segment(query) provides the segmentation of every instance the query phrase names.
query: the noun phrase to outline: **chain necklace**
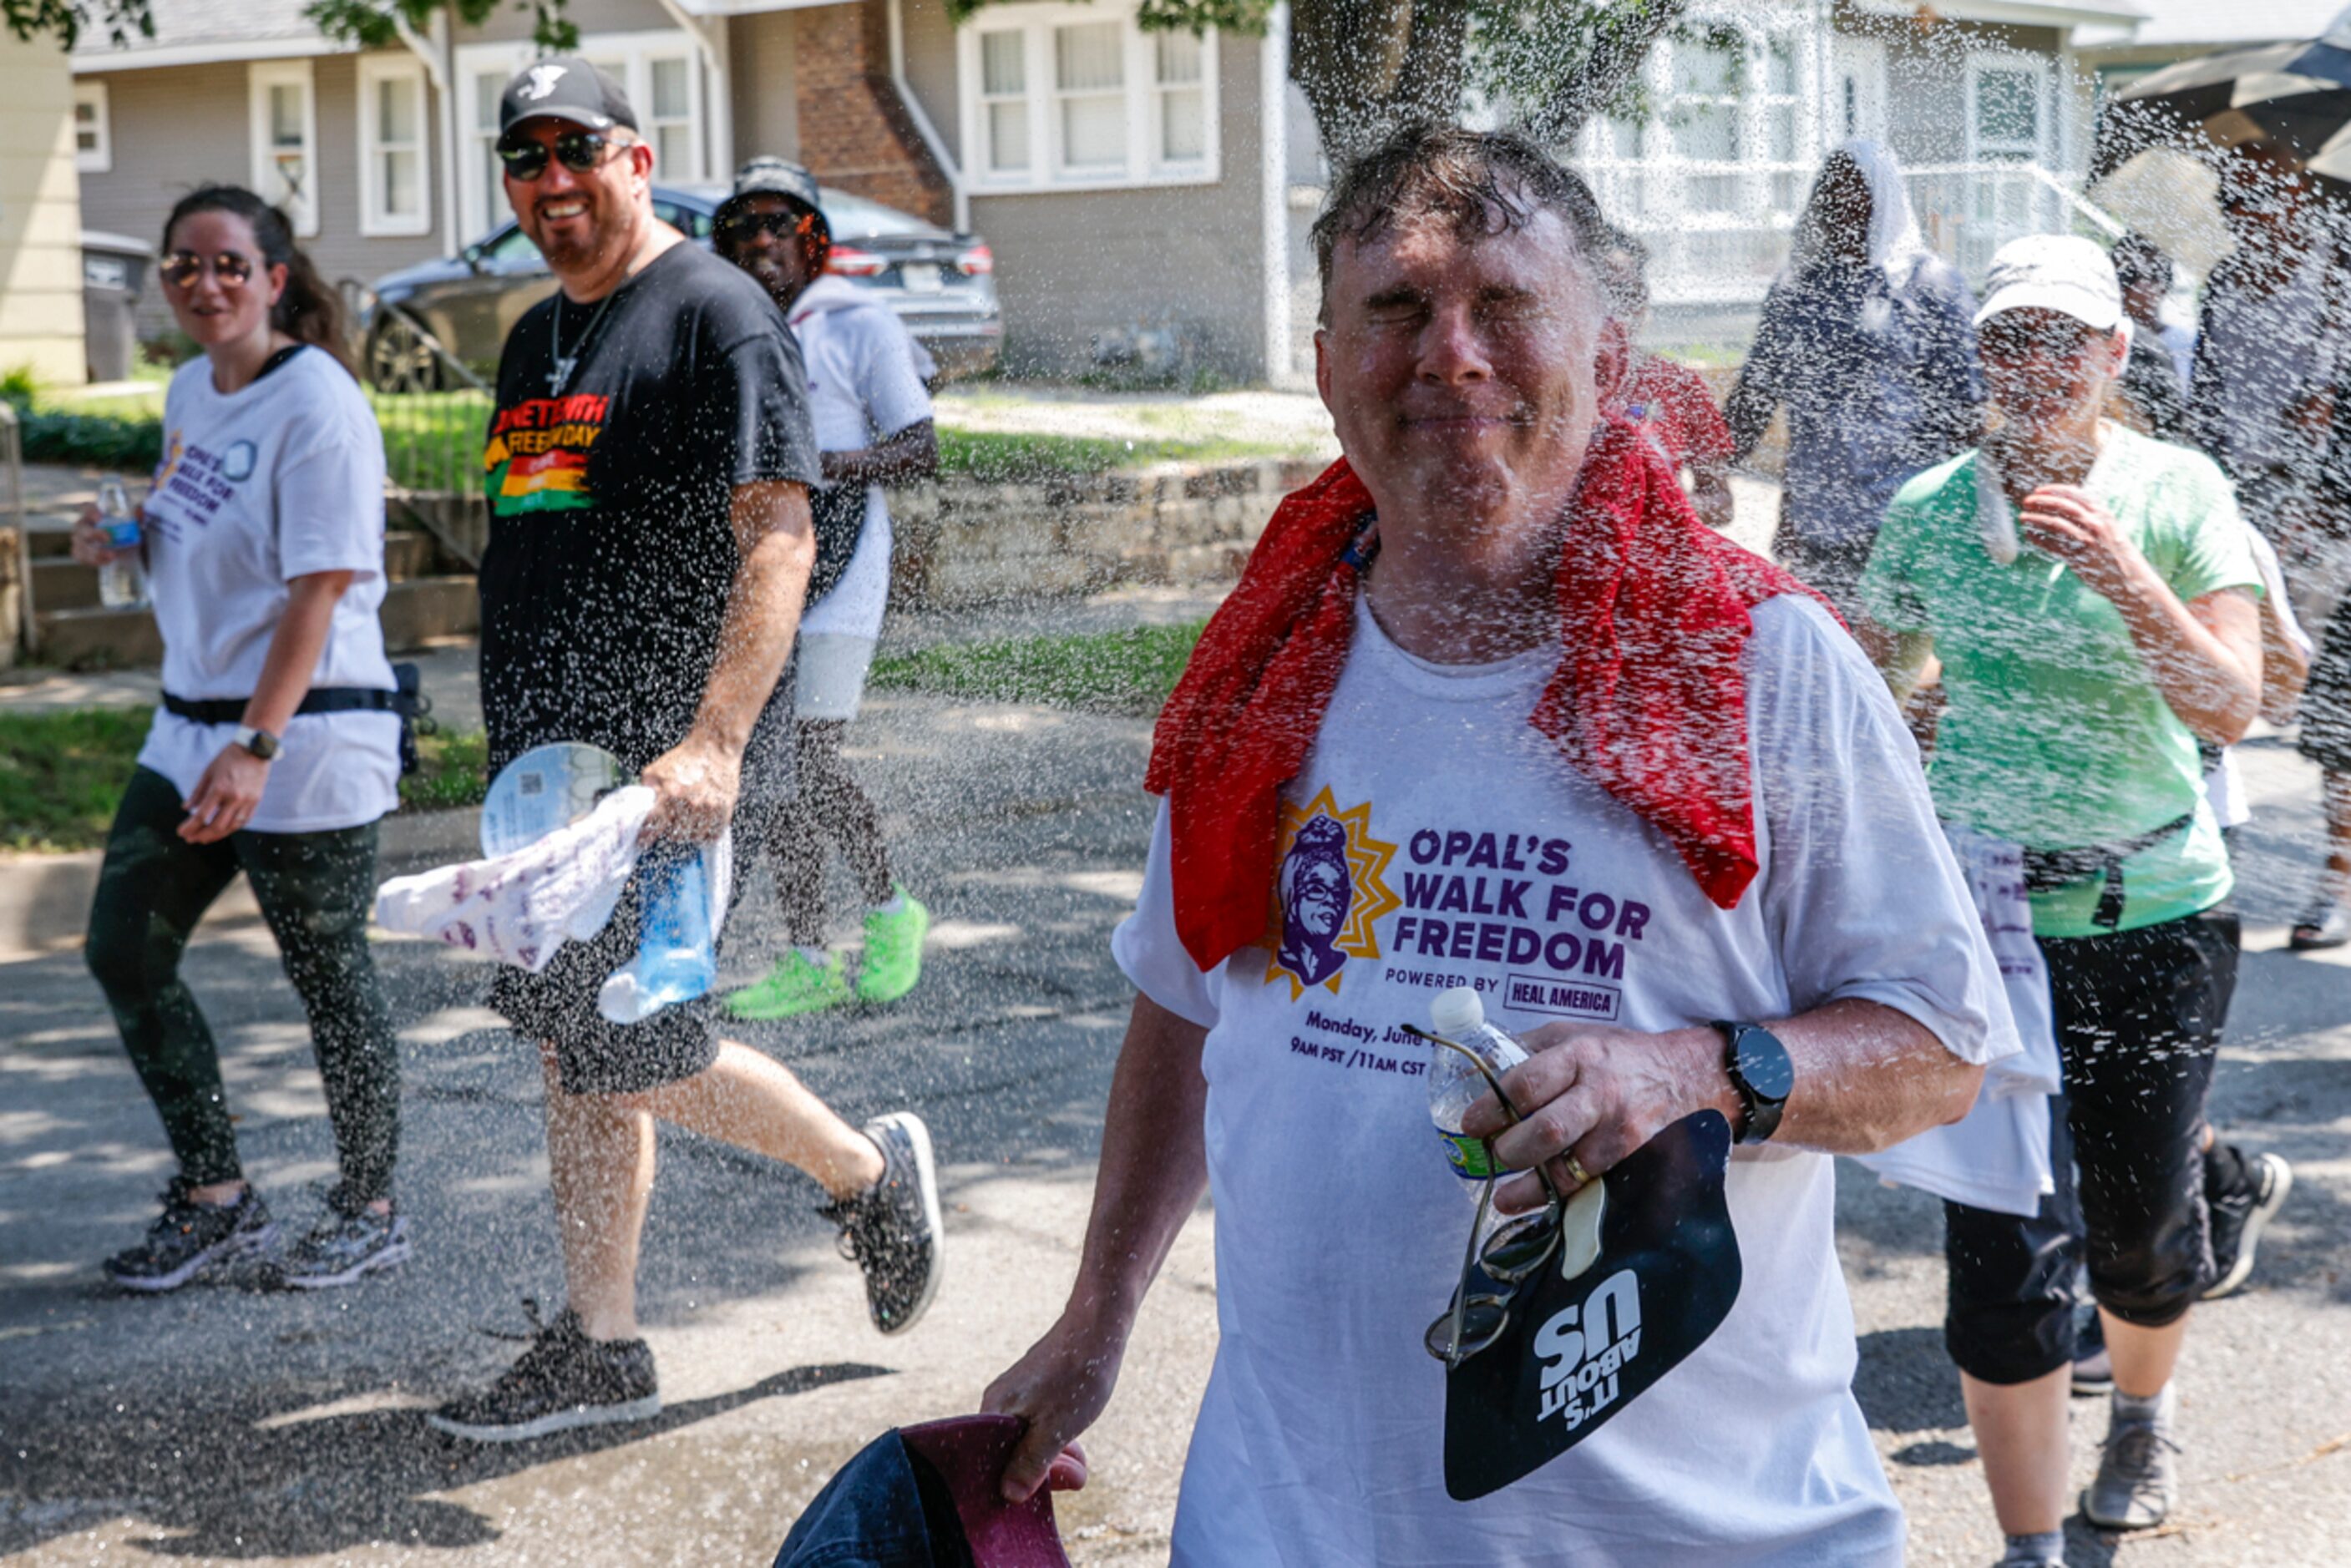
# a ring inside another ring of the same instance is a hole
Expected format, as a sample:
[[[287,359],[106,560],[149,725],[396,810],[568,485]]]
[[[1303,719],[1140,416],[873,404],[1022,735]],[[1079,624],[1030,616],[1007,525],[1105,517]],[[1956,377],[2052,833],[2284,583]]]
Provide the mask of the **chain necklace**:
[[[560,329],[564,296],[559,287],[555,296],[555,307],[550,316],[550,353],[553,364],[547,375],[550,396],[559,399],[562,397],[580,359],[593,340],[605,313],[620,289],[617,286],[600,300],[576,350],[569,356],[562,353]]]

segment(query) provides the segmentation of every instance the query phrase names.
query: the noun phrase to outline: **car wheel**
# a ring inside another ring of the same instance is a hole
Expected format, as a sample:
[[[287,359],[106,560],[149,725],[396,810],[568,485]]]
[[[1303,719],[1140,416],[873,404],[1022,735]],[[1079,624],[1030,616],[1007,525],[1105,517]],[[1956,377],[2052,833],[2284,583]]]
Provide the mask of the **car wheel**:
[[[389,312],[371,332],[367,343],[366,368],[369,383],[382,393],[409,393],[438,390],[442,377],[432,340],[406,317],[395,312]]]

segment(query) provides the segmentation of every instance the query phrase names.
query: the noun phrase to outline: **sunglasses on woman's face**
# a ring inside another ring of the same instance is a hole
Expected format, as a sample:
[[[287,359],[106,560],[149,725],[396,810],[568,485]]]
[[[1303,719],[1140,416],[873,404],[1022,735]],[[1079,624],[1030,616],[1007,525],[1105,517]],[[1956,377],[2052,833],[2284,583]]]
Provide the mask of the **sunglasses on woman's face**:
[[[606,150],[619,144],[594,131],[576,130],[558,133],[551,144],[552,157],[574,172],[587,172],[603,162]],[[531,182],[542,175],[549,163],[550,143],[519,136],[510,136],[498,141],[496,150],[508,177],[519,182]]]
[[[208,268],[223,288],[240,288],[250,280],[256,266],[251,258],[236,252],[223,252],[208,259],[193,251],[180,250],[164,256],[158,264],[158,275],[167,286],[183,290],[193,288]]]

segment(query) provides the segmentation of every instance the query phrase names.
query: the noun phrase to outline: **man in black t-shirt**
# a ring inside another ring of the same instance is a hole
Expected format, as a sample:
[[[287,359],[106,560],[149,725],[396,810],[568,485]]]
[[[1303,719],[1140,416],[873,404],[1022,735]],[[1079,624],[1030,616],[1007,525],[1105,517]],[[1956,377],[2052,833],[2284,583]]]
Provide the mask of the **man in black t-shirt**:
[[[613,752],[658,797],[644,836],[674,855],[733,827],[740,853],[757,852],[789,776],[789,691],[784,679],[814,550],[806,487],[819,475],[799,353],[780,316],[753,282],[652,215],[652,152],[620,88],[585,60],[559,57],[527,66],[505,89],[498,146],[509,202],[561,286],[518,321],[504,351],[484,459],[493,524],[482,568],[482,691],[494,771],[539,743],[580,741]],[[709,999],[671,1006],[633,1025],[610,1023],[597,1010],[598,989],[636,950],[642,897],[635,878],[598,938],[567,944],[542,972],[500,971],[492,1003],[541,1049],[552,1181],[569,1304],[494,1386],[440,1407],[430,1424],[473,1440],[510,1442],[575,1426],[646,1418],[660,1409],[652,1356],[635,1324],[634,1265],[653,1176],[653,1116],[797,1166],[820,1182],[865,1278],[872,1320],[886,1334],[912,1326],[937,1282],[937,1201],[928,1135],[919,1118],[899,1113],[852,1129],[769,1057],[715,1034]]]

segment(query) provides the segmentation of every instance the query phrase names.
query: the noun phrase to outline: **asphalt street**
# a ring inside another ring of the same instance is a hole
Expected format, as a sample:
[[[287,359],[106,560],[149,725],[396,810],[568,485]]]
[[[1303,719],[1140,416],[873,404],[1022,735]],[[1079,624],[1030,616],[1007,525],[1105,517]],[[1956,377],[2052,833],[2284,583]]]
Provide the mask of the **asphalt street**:
[[[417,1229],[418,1258],[396,1276],[317,1299],[266,1295],[225,1283],[152,1301],[109,1294],[94,1264],[139,1232],[169,1171],[159,1130],[76,955],[0,965],[0,1563],[763,1563],[831,1469],[883,1427],[971,1409],[986,1382],[1052,1319],[1073,1267],[1099,1146],[1101,1109],[1130,993],[1106,955],[1106,935],[1134,896],[1149,819],[1139,780],[1148,728],[1132,720],[889,696],[853,733],[885,805],[904,877],[937,914],[924,986],[895,1008],[746,1030],[853,1118],[913,1106],[932,1120],[946,1187],[949,1272],[931,1315],[904,1339],[876,1335],[805,1179],[686,1136],[667,1134],[645,1249],[643,1303],[669,1409],[650,1429],[580,1434],[486,1451],[446,1445],[423,1426],[423,1409],[509,1360],[530,1298],[551,1310],[561,1294],[533,1061],[480,1005],[481,969],[411,942],[381,945],[408,1084],[401,1197]],[[2244,846],[2251,946],[2213,1104],[2230,1135],[2294,1160],[2299,1182],[2244,1297],[2199,1311],[2183,1373],[2186,1500],[2165,1530],[2118,1541],[2074,1528],[2074,1564],[2339,1564],[2351,1557],[2351,967],[2274,951],[2307,883],[2315,777],[2272,736],[2248,749],[2262,819]],[[1986,1564],[1999,1547],[1939,1329],[1942,1278],[1937,1205],[1842,1170],[1843,1250],[1862,1336],[1857,1392],[1911,1521],[1916,1563]],[[1074,1561],[1085,1564],[1164,1562],[1182,1449],[1216,1335],[1208,1212],[1189,1226],[1147,1308],[1109,1414],[1092,1438],[1093,1482],[1061,1511]],[[249,1171],[285,1220],[305,1222],[333,1163],[306,1032],[259,927],[227,922],[196,942],[187,970],[220,1034]],[[2076,1479],[2091,1474],[2104,1410],[2075,1404]],[[734,963],[771,938],[765,887],[754,888]]]

